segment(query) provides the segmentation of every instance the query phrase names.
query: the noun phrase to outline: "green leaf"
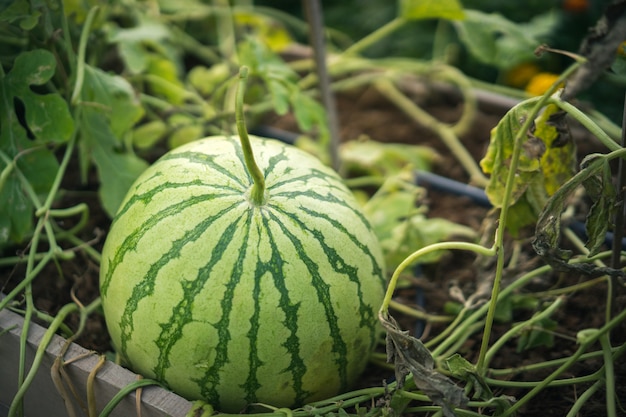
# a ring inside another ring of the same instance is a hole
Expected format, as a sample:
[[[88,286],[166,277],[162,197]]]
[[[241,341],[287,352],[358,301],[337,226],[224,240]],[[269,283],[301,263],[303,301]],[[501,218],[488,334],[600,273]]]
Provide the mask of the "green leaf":
[[[393,269],[415,250],[433,243],[440,242],[454,236],[473,239],[476,233],[470,228],[439,218],[426,217],[425,208],[417,205],[425,190],[413,184],[413,169],[428,170],[438,155],[431,148],[412,145],[384,143],[368,140],[360,140],[343,143],[340,148],[340,155],[346,170],[352,177],[362,176],[384,178],[385,182],[380,188],[364,205],[364,211],[381,243],[387,267]],[[436,262],[444,253],[435,253],[419,259],[421,263]]]
[[[409,20],[439,18],[453,20],[460,20],[465,18],[464,10],[461,4],[458,0],[400,0],[399,5],[399,13],[400,17]]]
[[[611,67],[611,70],[617,74],[622,75],[626,74],[626,57],[619,55],[615,60]]]
[[[589,250],[589,256],[593,256],[599,252],[605,241],[609,224],[613,223],[613,218],[615,211],[617,197],[615,187],[613,183],[609,165],[605,164],[598,175],[590,177],[583,181],[587,194],[593,202],[586,219],[586,228],[588,239],[585,245]]]
[[[40,10],[33,10],[31,7],[31,2],[28,0],[18,0],[14,1],[0,13],[0,21],[11,23],[19,22],[20,28],[24,30],[32,30],[37,24],[41,15]]]
[[[54,56],[50,52],[43,50],[34,50],[20,54],[16,59],[12,69],[7,75],[0,78],[0,149],[4,157],[0,161],[0,171],[5,176],[0,188],[0,216],[3,220],[0,224],[0,246],[7,242],[21,242],[32,229],[33,202],[28,194],[29,190],[38,195],[47,194],[58,171],[58,162],[52,151],[48,149],[47,144],[60,144],[69,140],[74,130],[74,122],[64,99],[59,94],[39,94],[34,92],[31,87],[45,85],[55,73],[56,63]]]
[[[293,90],[290,97],[293,108],[293,113],[299,128],[304,132],[308,132],[316,128],[319,130],[320,137],[328,135],[328,131],[326,121],[326,113],[324,108],[321,104],[311,97],[305,94],[299,89],[297,87],[292,89]]]
[[[274,52],[259,40],[255,38],[249,37],[239,45],[239,55],[243,65],[247,65],[250,69],[252,75],[261,78],[271,97],[275,111],[279,114],[285,114],[288,110],[291,99],[303,99],[294,92],[299,89],[295,83],[297,77],[295,72]]]
[[[169,135],[168,140],[168,147],[172,149],[190,142],[202,138],[204,135],[204,129],[202,125],[195,123],[191,123],[191,124],[179,126]]]
[[[267,77],[267,87],[271,96],[273,104],[275,110],[278,115],[284,115],[288,112],[289,108],[289,88],[280,80],[274,79],[270,77]]]
[[[44,50],[33,50],[22,54],[17,57],[11,71],[5,78],[3,84],[3,92],[6,112],[12,112],[12,116],[4,112],[4,116],[9,117],[11,122],[17,122],[15,118],[20,110],[14,107],[17,101],[24,106],[23,115],[30,134],[33,135],[37,144],[48,143],[62,143],[68,141],[74,129],[73,120],[66,102],[59,94],[36,94],[30,86],[43,86],[51,79],[55,72],[56,62],[52,53]],[[12,123],[13,132],[28,133],[17,123]],[[26,139],[25,135],[17,134],[12,141],[15,147],[19,140]],[[9,120],[5,120],[3,126],[10,125]],[[23,141],[22,145],[26,145]]]
[[[81,96],[84,108],[81,114],[81,134],[83,139],[80,143],[82,155],[89,157],[95,164],[101,184],[99,194],[103,207],[109,216],[113,217],[127,191],[138,176],[147,167],[147,163],[123,146],[122,138],[128,134],[144,113],[130,84],[120,76],[108,74],[101,70],[87,65],[85,69],[85,81]],[[86,162],[82,162],[84,170]]]
[[[398,174],[408,166],[414,169],[427,171],[431,169],[432,164],[438,157],[437,153],[430,147],[396,143],[383,143],[376,141],[366,139],[362,140],[354,140],[343,143],[340,149],[340,153],[345,169],[354,176],[359,175],[366,175],[386,177]]]
[[[494,396],[489,386],[482,375],[476,369],[476,367],[457,353],[456,353],[444,360],[443,365],[450,371],[451,375],[466,382],[465,392],[468,392],[473,387],[474,393],[471,398],[477,398],[490,403],[490,406],[494,408],[494,415],[501,415],[517,401],[514,397],[504,395],[497,397]]]
[[[232,79],[227,63],[218,63],[209,68],[199,65],[193,67],[187,74],[187,81],[192,87],[202,95],[206,97],[210,96],[225,83]]]
[[[513,321],[515,311],[522,309],[531,310],[536,309],[538,305],[538,302],[536,298],[532,296],[521,294],[516,294],[505,297],[501,297],[498,301],[495,312],[495,321],[502,323],[509,323]]]
[[[172,36],[169,28],[165,25],[156,21],[142,18],[136,26],[124,28],[108,25],[107,40],[112,43],[117,45],[119,52],[129,71],[133,74],[140,74],[147,70],[153,59],[154,55],[159,55],[171,60],[175,60],[175,53],[169,45],[169,41]]]
[[[527,329],[521,334],[517,344],[517,351],[518,353],[541,346],[552,347],[554,343],[554,335],[553,331],[557,328],[557,322],[549,318],[546,318],[533,324],[531,328]]]
[[[161,96],[173,104],[177,105],[181,105],[189,94],[179,76],[178,69],[173,61],[168,58],[155,54],[151,54],[149,58],[145,77],[151,93],[157,96]]]
[[[20,243],[28,233],[32,230],[33,224],[32,218],[33,204],[24,193],[18,180],[14,178],[9,178],[0,191],[0,249],[10,243]],[[6,169],[6,165],[0,164],[3,169]]]
[[[102,205],[108,215],[112,218],[117,211],[129,188],[140,174],[148,167],[148,163],[128,151],[120,151],[119,140],[114,134],[106,117],[95,109],[85,108],[82,113],[81,131],[85,142],[84,146],[89,148],[90,154],[97,169],[100,182],[99,194]]]
[[[475,10],[465,10],[465,20],[454,22],[461,40],[475,58],[486,64],[493,65],[501,69],[510,68],[520,63],[534,58],[534,52],[557,22],[556,15],[552,14],[543,15],[526,24],[513,22],[496,13],[490,14]]]
[[[483,400],[489,400],[494,397],[488,384],[484,380],[482,376],[477,371],[475,366],[457,353],[456,353],[444,360],[445,367],[450,371],[451,375],[473,385],[475,392],[473,398],[479,398]]]
[[[593,182],[592,178],[602,171],[608,169],[608,160],[601,155],[591,153],[582,162],[580,171],[560,188],[548,201],[538,219],[535,231],[535,238],[532,245],[537,254],[556,270],[561,271],[572,271],[585,274],[594,277],[605,275],[625,277],[624,272],[620,269],[616,269],[596,266],[591,263],[568,263],[573,252],[559,248],[561,221],[561,215],[569,201],[569,197],[574,194],[581,184],[585,184],[593,192],[597,185],[590,186]],[[592,240],[599,239],[599,235],[590,239]],[[593,247],[593,243],[587,243],[588,247]],[[607,224],[610,219],[606,219]]]
[[[105,114],[110,123],[110,127],[113,134],[119,138],[133,127],[141,118],[145,114],[131,85],[123,78],[119,76],[107,73],[97,68],[86,65],[85,72],[85,80],[82,92],[82,101],[92,103],[87,106],[96,106]]]
[[[322,144],[328,143],[329,136],[326,118],[325,109],[319,103],[309,96],[303,93],[297,83],[298,76],[281,58],[258,39],[250,37],[239,45],[239,53],[242,63],[250,68],[251,74],[261,79],[272,100],[274,110],[279,114],[285,114],[292,108],[298,126],[302,131],[307,132],[316,129]]]
[[[473,239],[476,233],[473,229],[439,218],[427,218],[424,208],[417,207],[417,201],[424,191],[420,188],[413,184],[410,170],[403,174],[390,177],[383,185],[367,202],[363,208],[364,212],[381,244],[387,267],[394,270],[406,257],[416,250],[430,244],[443,241],[453,236]],[[430,255],[420,258],[419,263],[428,263],[437,261],[443,253],[435,253]]]
[[[146,149],[151,147],[159,141],[164,136],[168,129],[166,124],[162,120],[158,119],[141,125],[133,130],[132,135],[132,144],[139,149]]]
[[[148,66],[149,60],[149,55],[142,44],[135,42],[125,42],[119,44],[118,49],[121,56],[125,63],[127,68],[131,74],[139,74],[145,71]]]

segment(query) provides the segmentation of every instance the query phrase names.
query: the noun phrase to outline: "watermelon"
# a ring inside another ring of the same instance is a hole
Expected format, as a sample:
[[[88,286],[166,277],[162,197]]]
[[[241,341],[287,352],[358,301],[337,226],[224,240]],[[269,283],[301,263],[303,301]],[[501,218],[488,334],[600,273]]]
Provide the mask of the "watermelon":
[[[245,159],[250,157],[240,138],[219,136],[202,139],[174,149],[148,168],[131,187],[113,222],[102,252],[100,285],[104,314],[113,345],[127,366],[146,377],[156,379],[189,400],[204,400],[220,411],[237,412],[252,403],[266,403],[278,407],[294,407],[348,390],[356,382],[381,334],[377,316],[386,284],[381,247],[353,196],[336,173],[308,153],[274,140],[250,136],[249,142],[265,184],[259,189]]]

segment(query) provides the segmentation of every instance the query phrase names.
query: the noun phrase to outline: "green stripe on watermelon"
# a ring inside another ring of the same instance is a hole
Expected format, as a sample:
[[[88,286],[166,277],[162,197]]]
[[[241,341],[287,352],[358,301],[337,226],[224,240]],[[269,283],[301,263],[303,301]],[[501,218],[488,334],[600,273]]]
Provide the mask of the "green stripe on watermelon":
[[[100,288],[103,295],[107,294],[108,288],[114,271],[117,265],[121,263],[127,253],[136,250],[137,244],[143,237],[153,226],[158,224],[165,219],[181,212],[187,208],[195,205],[200,202],[213,201],[216,199],[225,197],[228,195],[211,193],[191,197],[191,198],[165,207],[150,217],[142,224],[133,228],[126,236],[117,249],[113,259],[108,259],[107,274],[101,278]],[[129,207],[133,207],[135,203],[141,202],[141,210],[156,196],[166,192],[170,188],[188,188],[195,183],[190,182],[188,183],[176,184],[172,187],[158,187],[148,193],[144,193],[134,196],[130,199],[130,203],[123,206],[115,218],[121,218],[125,212]]]

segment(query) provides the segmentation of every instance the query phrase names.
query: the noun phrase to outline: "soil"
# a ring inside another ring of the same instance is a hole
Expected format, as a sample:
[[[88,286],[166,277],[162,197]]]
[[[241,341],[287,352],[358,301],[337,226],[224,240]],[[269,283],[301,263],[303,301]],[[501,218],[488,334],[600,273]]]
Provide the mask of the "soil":
[[[441,157],[433,172],[466,183],[467,175],[441,142],[431,131],[416,124],[373,91],[367,89],[338,97],[338,103],[342,140],[366,136],[377,141],[411,143],[431,146],[440,153]],[[575,336],[579,330],[602,326],[607,288],[603,285],[595,285],[588,290],[568,295],[564,306],[553,318],[556,322],[554,344],[518,352],[515,344],[506,345],[490,365],[495,368],[507,368],[568,356],[576,350]],[[447,254],[442,262],[424,267],[420,276],[414,276],[412,287],[398,291],[396,300],[413,305],[420,297],[425,300],[421,308],[430,313],[442,314],[446,304],[453,300],[450,289],[457,288],[467,297],[476,291],[477,284],[491,269],[480,267],[474,256],[457,251]],[[53,315],[65,304],[71,301],[71,293],[85,305],[98,297],[98,267],[82,250],[77,250],[74,261],[50,264],[35,282],[33,287],[35,303],[39,309]],[[100,210],[97,198],[95,176],[88,184],[80,184],[76,175],[68,176],[64,185],[66,192],[59,206],[67,207],[77,200],[86,201],[90,206],[90,219],[82,237],[100,250],[111,221]],[[442,217],[480,230],[490,221],[489,209],[475,205],[468,198],[429,190],[427,200],[430,216]],[[587,386],[581,385],[546,389],[521,411],[521,415],[563,416]],[[481,108],[470,133],[461,138],[465,146],[478,161],[484,155],[491,131],[505,111]],[[415,99],[440,120],[451,123],[458,119],[462,107],[458,101],[431,92]],[[103,318],[96,314],[89,319],[86,330],[77,343],[102,353],[111,349]],[[537,280],[532,286],[535,291],[570,285],[589,279],[583,276],[552,274]],[[6,293],[16,284],[16,280],[23,275],[23,266],[0,269],[0,289]],[[363,379],[363,385],[377,385],[391,377],[393,372],[371,365]],[[599,393],[583,408],[581,416],[601,416],[606,414],[604,396]],[[584,362],[568,371],[563,377],[583,376],[595,372],[602,363],[598,360]],[[622,358],[616,366],[617,398],[626,398],[626,364]],[[461,352],[468,361],[476,361],[481,335],[477,333],[462,346]],[[596,140],[584,131],[574,128],[574,135],[583,155],[595,146]],[[520,265],[534,267],[541,263],[527,242],[522,249]],[[404,328],[419,336],[422,327],[412,319],[393,312]],[[296,124],[288,117],[271,117],[266,121],[276,127],[293,131]],[[543,379],[546,371],[520,373],[516,378],[531,381]],[[442,329],[436,326],[427,326],[421,338],[426,341]],[[534,311],[516,310],[512,321],[524,319],[532,315]],[[625,342],[625,328],[613,335],[613,345]],[[494,338],[509,328],[511,323],[498,323],[494,330]],[[523,390],[504,390],[496,395],[523,396]],[[69,325],[75,329],[79,320],[72,316]],[[620,299],[622,309],[626,303]]]

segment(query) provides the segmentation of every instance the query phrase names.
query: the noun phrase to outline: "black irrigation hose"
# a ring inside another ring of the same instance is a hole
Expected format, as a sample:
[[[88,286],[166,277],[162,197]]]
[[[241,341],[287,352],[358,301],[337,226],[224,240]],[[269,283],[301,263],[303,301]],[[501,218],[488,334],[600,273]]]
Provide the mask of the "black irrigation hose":
[[[484,191],[480,188],[459,182],[439,175],[424,171],[415,171],[415,180],[416,184],[422,186],[430,188],[450,194],[468,197],[477,205],[483,207],[490,208],[491,204]]]

